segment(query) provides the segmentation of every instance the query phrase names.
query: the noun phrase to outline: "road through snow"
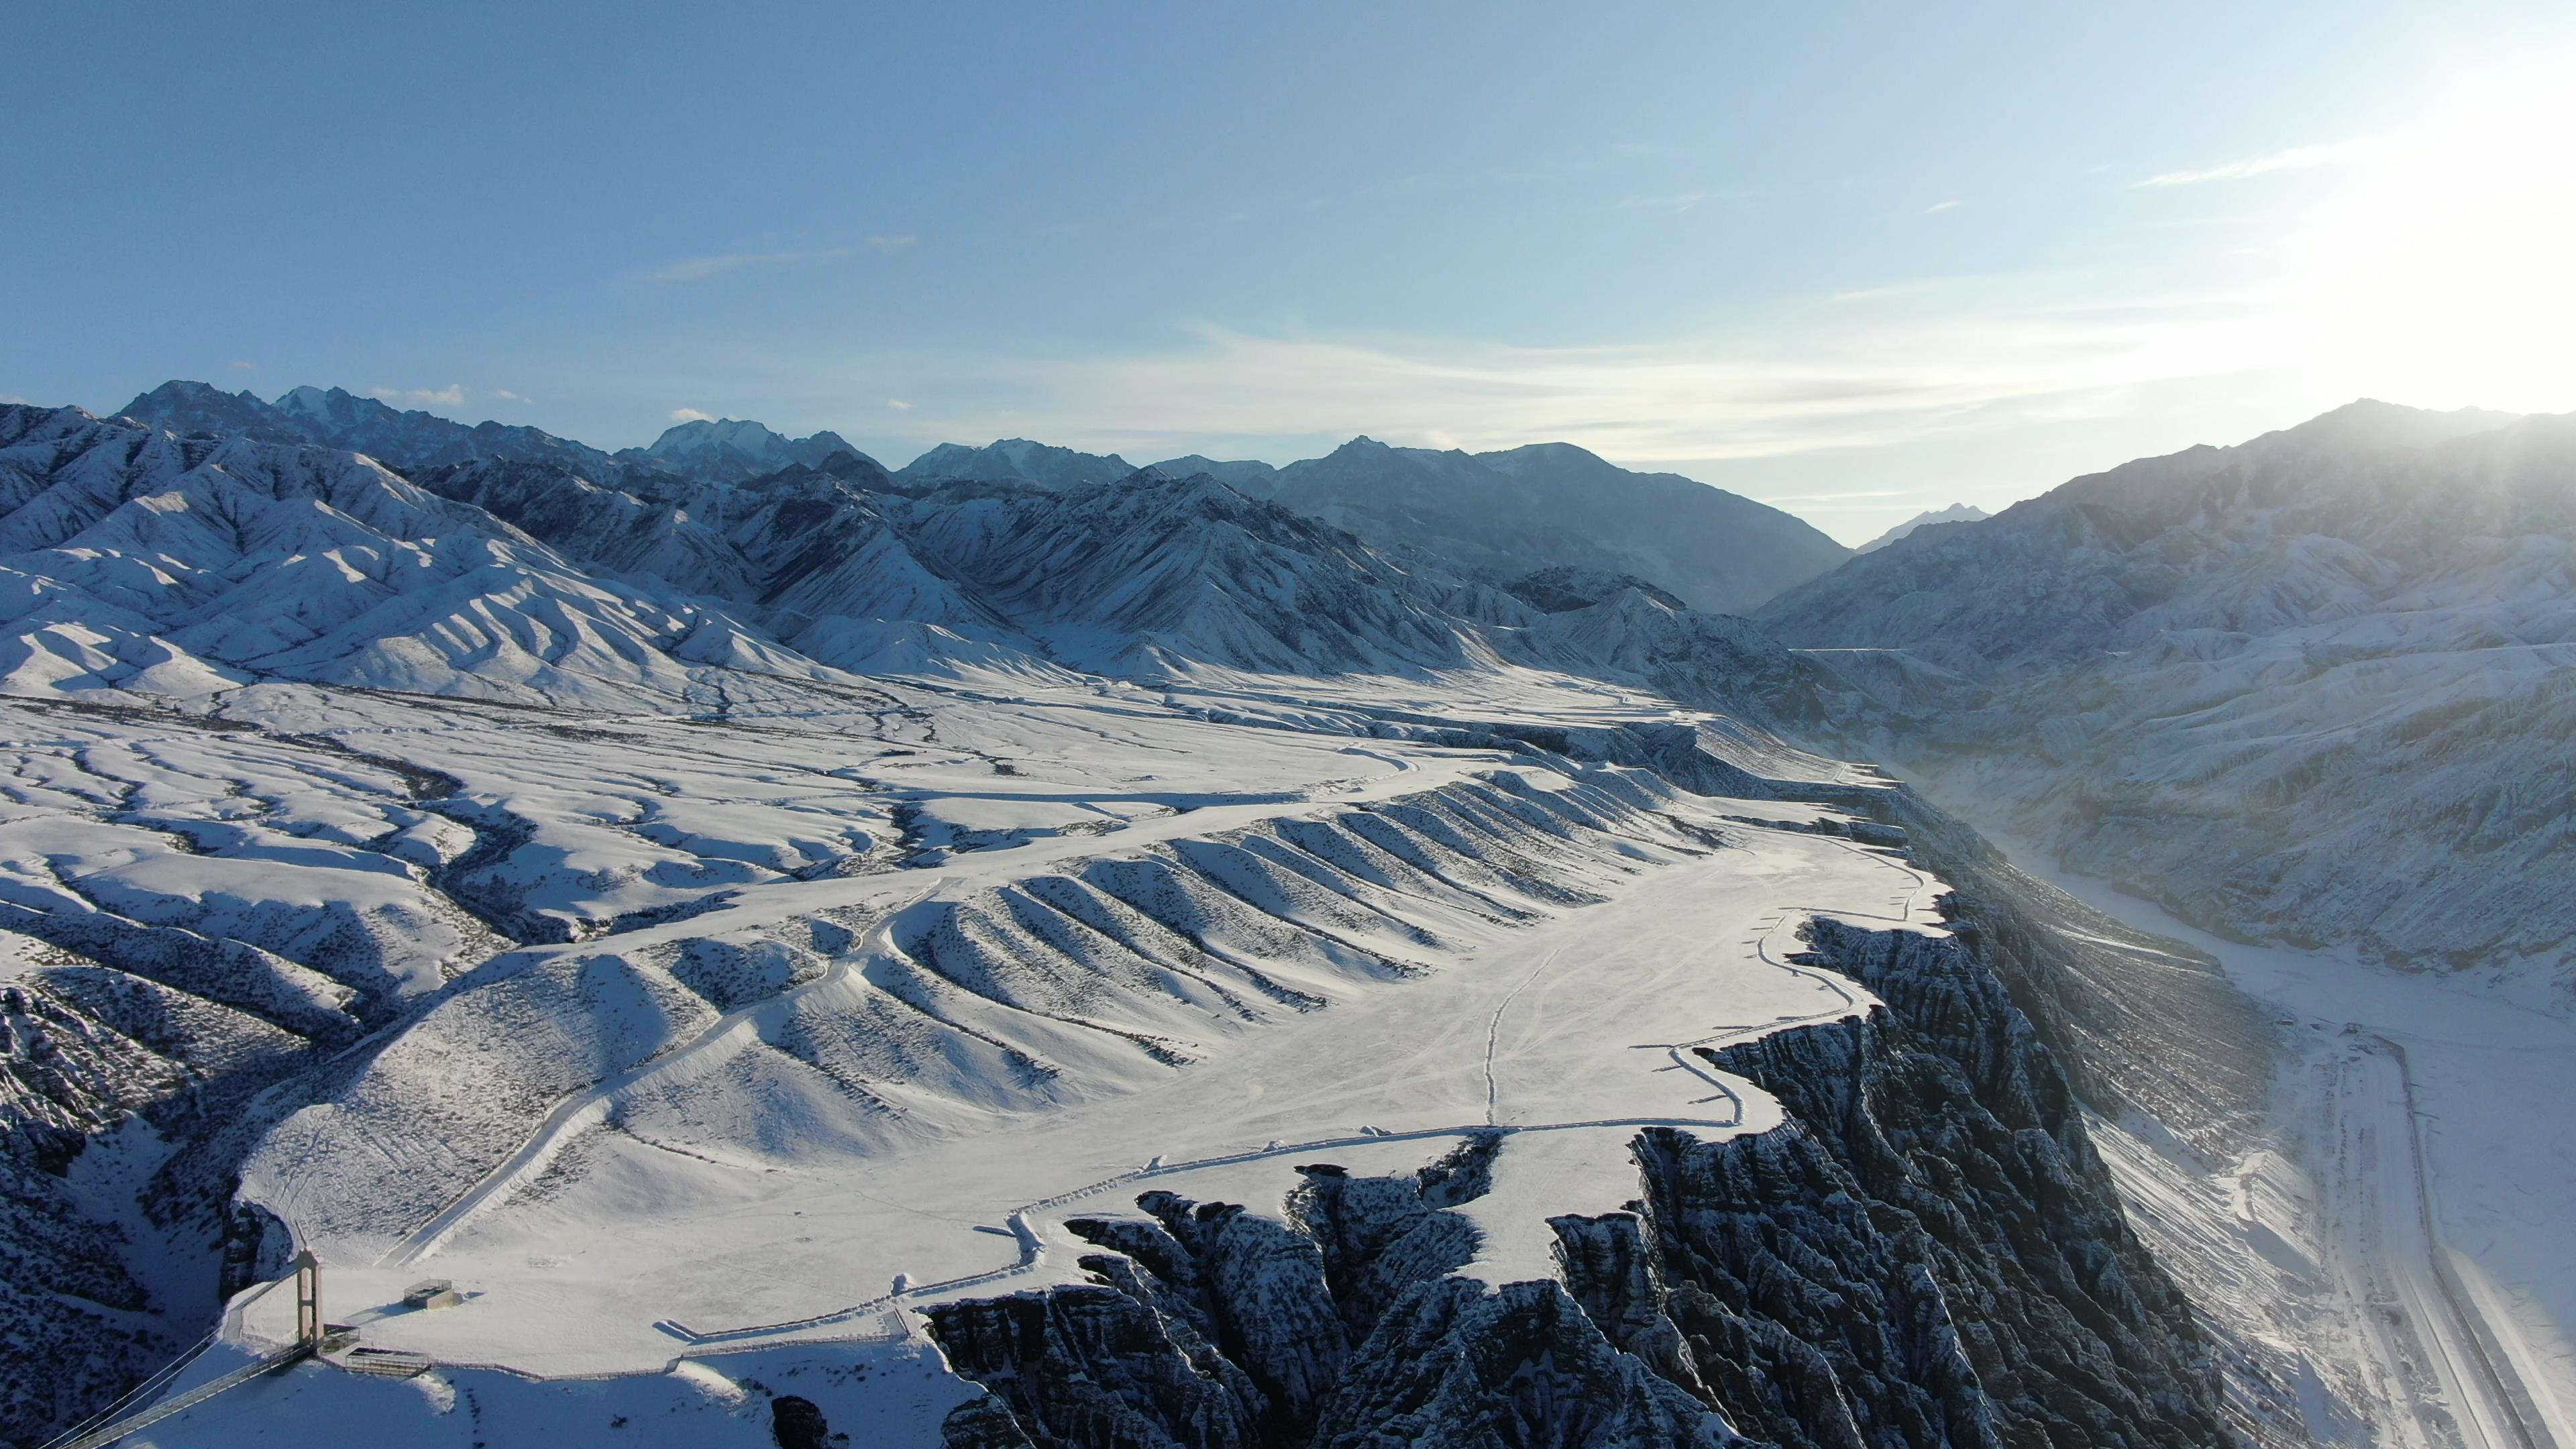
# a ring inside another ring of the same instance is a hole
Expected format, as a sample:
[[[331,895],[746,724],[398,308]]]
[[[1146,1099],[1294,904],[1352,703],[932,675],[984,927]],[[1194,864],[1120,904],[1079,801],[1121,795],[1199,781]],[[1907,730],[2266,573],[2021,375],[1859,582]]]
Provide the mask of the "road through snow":
[[[2471,1449],[2558,1449],[2495,1330],[2446,1266],[2423,1149],[2422,1125],[2405,1050],[2386,1037],[2348,1029],[2328,1105],[2333,1127],[2328,1184],[2329,1219],[2339,1271],[2354,1302],[2362,1304],[2393,1402],[2412,1404],[2427,1444],[2457,1442]]]

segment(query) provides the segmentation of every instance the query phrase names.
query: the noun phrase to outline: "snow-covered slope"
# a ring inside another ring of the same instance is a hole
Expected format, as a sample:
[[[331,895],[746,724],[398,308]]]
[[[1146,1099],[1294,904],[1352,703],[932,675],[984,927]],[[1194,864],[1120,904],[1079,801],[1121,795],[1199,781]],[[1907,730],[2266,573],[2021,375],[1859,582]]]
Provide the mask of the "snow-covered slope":
[[[1990,516],[1986,510],[1964,503],[1956,503],[1942,508],[1921,512],[1854,549],[1855,554],[1871,553],[1910,535],[1919,529],[1931,525],[1961,522],[1974,522]]]
[[[204,718],[65,714],[16,753],[13,774],[99,781],[70,800],[28,799],[25,830],[80,820],[180,882],[241,857],[293,892],[346,865],[292,847],[324,820],[351,860],[447,830],[406,874],[488,932],[431,950],[439,980],[355,1051],[206,1080],[252,1103],[181,1129],[187,1085],[163,1086],[170,1139],[92,1144],[97,1178],[162,1184],[97,1258],[207,1269],[218,1222],[234,1286],[271,1276],[296,1246],[323,1257],[327,1308],[380,1357],[437,1364],[398,1395],[334,1357],[247,1386],[161,1428],[165,1441],[226,1445],[363,1423],[393,1443],[445,1432],[463,1410],[495,1449],[624,1427],[641,1444],[769,1443],[804,1414],[886,1444],[1019,1442],[960,1436],[1040,1424],[1084,1384],[1226,1387],[1205,1413],[1300,1425],[1400,1426],[1416,1365],[1493,1363],[1437,1389],[1442,1425],[1513,1413],[1534,1433],[1603,1420],[1602,1444],[1735,1443],[1735,1428],[1826,1443],[1860,1414],[1915,1425],[1888,1443],[1940,1444],[1930,1425],[2159,1424],[2155,1442],[2206,1442],[2218,1403],[2196,1327],[2123,1225],[2058,1066],[1991,973],[1942,932],[1941,878],[1869,844],[1893,828],[1794,796],[1886,797],[1887,785],[1732,773],[1764,798],[1696,796],[1648,764],[1672,747],[1674,711],[1523,679],[1462,718],[1376,685],[1292,717],[1234,694],[1239,720],[1098,682],[998,697],[886,682],[860,687],[745,678],[724,712],[655,718],[258,684]],[[287,1333],[286,1296],[244,1294],[176,1386],[208,1380]],[[1945,1247],[1884,1226],[1946,1200],[1963,1215]],[[465,1291],[460,1307],[405,1313],[399,1293],[433,1275]],[[2035,1370],[1971,1334],[1993,1322],[2048,1350]],[[227,1038],[213,1021],[151,1038],[203,1058]],[[1158,1391],[1135,1408],[1150,1423],[1212,1422]],[[1166,1344],[1208,1334],[1192,1378],[1167,1379]],[[170,968],[130,949],[106,981],[154,982]],[[182,1306],[152,1298],[159,1345],[187,1341]],[[1942,1162],[1971,1163],[1975,1198],[1941,1198]],[[151,829],[197,831],[207,856],[149,846]],[[32,979],[64,998],[86,968],[62,964]],[[1758,731],[1701,736],[1743,760]],[[1648,1266],[1637,1234],[1689,1249]],[[341,957],[271,932],[319,970]],[[1349,1251],[1380,1267],[1302,1273]],[[1344,1183],[1330,1215],[1305,1185]],[[1552,1387],[1521,1397],[1516,1363]]]
[[[2576,919],[2576,850],[2562,826],[2576,777],[2564,745],[2576,718],[2576,417],[2434,414],[2364,402],[2232,449],[2199,448],[2080,479],[1983,522],[1928,531],[1865,557],[1766,606],[1759,621],[1897,704],[1937,703],[1948,718],[1927,734],[1888,742],[1922,766],[1962,771],[1961,787],[2006,797],[2070,866],[2148,890],[2187,918],[2238,934],[2298,943],[2341,942],[2391,960],[2444,967],[2531,968],[2565,978]]]
[[[314,448],[178,436],[67,409],[0,408],[0,672],[11,692],[201,697],[268,676],[455,694],[604,700],[632,693],[677,695],[687,673],[670,653],[705,621],[645,594],[601,582],[483,510],[429,493],[361,456]]]

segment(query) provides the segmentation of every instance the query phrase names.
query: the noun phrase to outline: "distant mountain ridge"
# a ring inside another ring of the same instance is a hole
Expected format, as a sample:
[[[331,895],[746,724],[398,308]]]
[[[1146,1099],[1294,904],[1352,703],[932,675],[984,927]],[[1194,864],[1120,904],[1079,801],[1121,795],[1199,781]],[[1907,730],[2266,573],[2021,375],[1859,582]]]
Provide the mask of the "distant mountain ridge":
[[[793,465],[817,469],[836,454],[847,454],[876,464],[835,432],[819,431],[803,439],[788,438],[753,420],[700,419],[683,422],[665,431],[652,445],[619,453],[620,459],[648,461],[687,475],[731,482],[768,474]]]
[[[1856,548],[1855,554],[1867,554],[1886,547],[1928,526],[1958,522],[1974,522],[1992,516],[1982,509],[1965,503],[1954,503],[1943,508],[1923,511]]]
[[[404,473],[348,450],[155,428],[127,418],[13,405],[0,409],[0,686],[6,693],[209,698],[268,677],[597,708],[692,697],[728,671],[808,679],[870,674],[1068,677],[1068,670],[1155,681],[1218,673],[1413,675],[1515,662],[1648,684],[1768,722],[1811,710],[1832,687],[1819,671],[1741,621],[1696,613],[1650,582],[1568,569],[1520,585],[1541,607],[1411,549],[1380,547],[1203,473],[1182,479],[1153,469],[1062,490],[972,479],[904,487],[853,451],[736,484],[631,468],[614,487],[554,462],[490,456]]]
[[[1561,565],[1640,577],[1707,611],[1741,614],[1839,564],[1852,552],[1793,515],[1678,475],[1632,473],[1568,443],[1547,443],[1482,454],[1395,447],[1362,437],[1326,456],[1279,469],[1269,497],[1381,544],[1427,548],[1498,581]]]
[[[339,388],[296,387],[269,404],[247,390],[229,395],[203,382],[173,380],[138,396],[118,414],[181,432],[205,432],[275,443],[320,445],[362,453],[398,468],[435,467],[496,457],[548,462],[602,476],[616,470],[608,453],[534,428],[490,422],[470,425],[417,410],[399,411],[377,399],[357,396]]]
[[[1558,566],[1636,577],[1700,609],[1741,614],[1838,564],[1852,552],[1790,514],[1680,476],[1632,472],[1566,443],[1539,444],[1481,454],[1388,446],[1363,436],[1325,456],[1277,468],[1252,460],[1218,461],[1191,454],[1156,466],[1171,477],[1214,476],[1241,492],[1326,521],[1382,548],[1422,548],[1493,585]],[[749,419],[692,419],[669,428],[651,445],[612,454],[529,427],[460,423],[332,389],[296,388],[270,404],[247,391],[228,394],[204,383],[172,381],[133,400],[123,413],[156,427],[356,450],[405,472],[505,461],[546,465],[591,482],[659,498],[692,483],[740,484],[793,467],[821,470],[842,453],[886,479],[880,486],[911,495],[959,482],[1019,486],[1059,492],[1127,479],[1139,471],[1126,460],[1012,437],[979,447],[940,443],[891,473],[834,431],[793,439]]]
[[[947,443],[936,445],[893,475],[902,484],[929,484],[955,481],[1021,482],[1056,491],[1120,479],[1136,472],[1135,466],[1116,455],[1094,455],[1022,439],[1003,439],[978,449]]]

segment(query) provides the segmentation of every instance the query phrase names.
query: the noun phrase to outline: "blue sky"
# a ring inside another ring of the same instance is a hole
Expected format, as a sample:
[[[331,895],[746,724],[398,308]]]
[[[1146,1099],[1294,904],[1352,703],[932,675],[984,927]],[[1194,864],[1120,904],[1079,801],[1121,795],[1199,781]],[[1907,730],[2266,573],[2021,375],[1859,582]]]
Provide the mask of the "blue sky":
[[[1352,435],[1482,449],[1557,437],[1777,502],[1852,540],[1954,497],[1993,507],[2135,455],[2253,435],[2366,393],[2424,405],[2576,409],[2576,300],[2568,281],[2576,29],[2565,4],[1861,7],[1638,6],[1607,20],[1558,6],[257,6],[24,6],[11,20],[9,217],[0,237],[0,395],[107,408],[172,375],[274,393],[310,381],[622,447],[690,413],[755,417],[796,433],[829,426],[894,464],[934,442],[1018,435],[1130,456],[1308,457]]]

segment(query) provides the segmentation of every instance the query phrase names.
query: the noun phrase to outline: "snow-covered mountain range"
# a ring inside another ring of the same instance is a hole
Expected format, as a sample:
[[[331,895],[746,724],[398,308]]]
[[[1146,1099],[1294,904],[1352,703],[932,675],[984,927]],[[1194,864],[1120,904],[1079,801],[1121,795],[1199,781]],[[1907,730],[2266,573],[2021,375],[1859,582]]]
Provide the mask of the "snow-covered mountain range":
[[[2019,822],[2075,868],[2150,890],[2184,918],[2252,938],[2350,945],[2387,959],[2427,966],[2532,969],[2568,982],[2576,897],[2557,888],[2576,868],[2565,816],[2576,773],[2565,745],[2576,721],[2576,417],[2425,412],[2365,401],[2233,448],[2202,447],[2088,476],[1984,521],[1908,537],[1775,600],[1758,613],[1764,627],[1938,728],[1883,742],[1913,766],[1961,771],[1961,789],[2011,803]]]
[[[989,670],[1060,677],[1066,667],[1161,679],[1216,672],[1406,674],[1504,663],[1593,670],[1715,703],[1723,692],[1757,719],[1812,708],[1812,670],[1738,621],[1693,613],[1653,588],[1602,575],[1573,609],[1560,589],[1544,611],[1421,554],[1392,555],[1212,479],[1148,473],[1059,491],[973,482],[899,492],[869,460],[836,448],[829,473],[799,465],[738,485],[642,472],[613,488],[552,463],[483,459],[398,474],[366,458],[311,447],[175,435],[79,410],[0,410],[0,475],[14,511],[0,518],[1,567],[19,581],[0,667],[15,690],[199,696],[270,676],[552,703],[687,699],[704,667],[749,667],[775,673]]]
[[[420,410],[400,411],[375,398],[357,396],[338,388],[297,387],[268,404],[247,390],[229,395],[205,383],[174,380],[134,398],[118,414],[184,434],[199,433],[279,443],[306,443],[363,453],[396,467],[428,467],[488,459],[540,460],[598,476],[614,473],[615,464],[605,452],[528,427],[486,422],[470,426]]]
[[[1676,540],[1770,538],[1764,510],[1696,485],[1660,540],[1638,524],[1673,486],[1556,445],[1473,458],[1356,443],[1312,464],[1154,467],[1018,442],[935,452],[894,474],[832,436],[693,422],[627,455],[303,389],[275,403],[174,383],[104,420],[76,408],[0,408],[0,1437],[219,1391],[127,1440],[227,1446],[332,1436],[483,1445],[1482,1445],[2309,1445],[2384,1423],[2407,1449],[2556,1403],[2548,1284],[2449,1308],[2434,1214],[2338,1196],[2267,1125],[2277,1061],[2393,1083],[2404,1063],[2290,1034],[2191,947],[2139,932],[2027,876],[1886,772],[1801,749],[1803,738],[2000,782],[2045,812],[2098,736],[2151,752],[2183,663],[2244,670],[2301,729],[2189,763],[2232,769],[2315,739],[2527,755],[2553,693],[2485,718],[2470,651],[2540,672],[2550,629],[2566,596],[2561,422],[2358,410],[2251,446],[2135,465],[1988,521],[1929,528],[1786,596],[1775,627],[1860,637],[1798,650],[1680,586],[1728,569]],[[2449,681],[2453,710],[2348,720],[2362,684],[2300,691],[2348,664]],[[326,1315],[356,1332],[298,1360],[287,1268],[299,1249],[323,1261]],[[2490,874],[2545,882],[2565,868],[2505,791]],[[2310,794],[2362,793],[2332,748],[2292,772],[2264,824]],[[2412,1221],[2423,1238],[2393,1298],[2366,1248]],[[2132,688],[2130,714],[2043,711]],[[406,1306],[422,1278],[451,1280],[458,1302]],[[2367,1145],[2405,1115],[2330,1130]],[[2106,815],[2068,840],[2127,840]]]
[[[1154,466],[1172,477],[1214,476],[1240,492],[1346,528],[1380,548],[1414,548],[1440,555],[1452,569],[1492,584],[1547,567],[1570,566],[1639,577],[1701,609],[1737,614],[1840,563],[1851,552],[1787,513],[1675,475],[1631,473],[1569,444],[1542,444],[1479,455],[1389,447],[1361,437],[1326,457],[1278,467],[1251,461],[1222,462],[1192,455]],[[792,440],[752,421],[698,419],[675,425],[650,446],[609,454],[528,428],[486,423],[472,427],[332,389],[296,388],[270,405],[247,391],[228,395],[204,383],[173,381],[135,399],[122,414],[173,430],[350,448],[403,471],[493,460],[548,464],[599,484],[643,492],[663,491],[657,473],[685,482],[740,483],[791,467],[822,469],[839,453],[879,466],[833,432]],[[1015,438],[977,447],[941,443],[891,474],[890,490],[916,493],[952,483],[1006,484],[1055,491],[1116,482],[1138,471],[1125,460]]]

